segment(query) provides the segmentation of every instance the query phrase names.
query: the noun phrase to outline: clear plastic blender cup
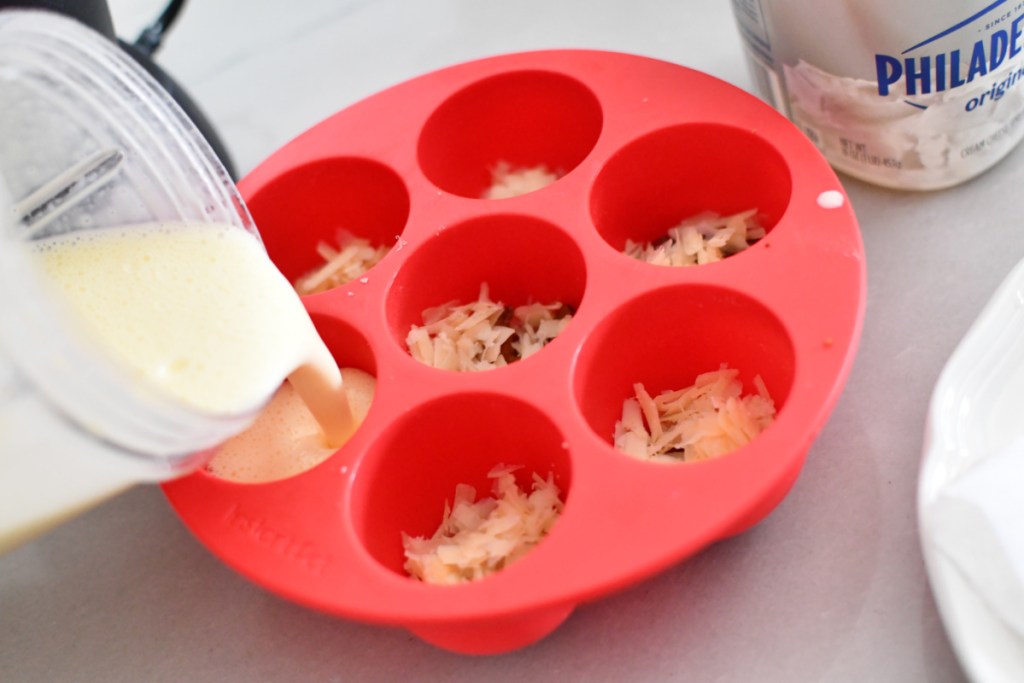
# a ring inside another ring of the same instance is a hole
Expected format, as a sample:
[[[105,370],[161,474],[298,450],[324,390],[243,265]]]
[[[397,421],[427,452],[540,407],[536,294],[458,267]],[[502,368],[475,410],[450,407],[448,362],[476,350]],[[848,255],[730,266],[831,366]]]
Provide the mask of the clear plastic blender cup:
[[[255,414],[209,415],[181,404],[131,378],[125,369],[87,342],[30,259],[31,241],[70,232],[157,223],[225,223],[257,233],[232,181],[198,131],[166,93],[128,57],[101,36],[71,20],[45,11],[0,10],[0,290],[4,299],[0,319],[0,552],[134,483],[163,481],[193,470],[204,461],[204,452],[249,425]]]

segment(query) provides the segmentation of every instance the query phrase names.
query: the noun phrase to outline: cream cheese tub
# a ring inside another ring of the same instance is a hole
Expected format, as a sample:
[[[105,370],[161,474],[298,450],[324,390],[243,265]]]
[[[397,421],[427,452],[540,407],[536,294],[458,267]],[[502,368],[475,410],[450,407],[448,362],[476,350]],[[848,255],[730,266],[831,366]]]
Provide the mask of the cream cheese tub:
[[[902,1],[866,0],[824,3],[807,0],[733,0],[733,8],[757,91],[803,130],[836,169],[874,184],[900,189],[929,190],[953,186],[979,175],[1007,155],[1024,136],[1024,3],[1019,0]]]

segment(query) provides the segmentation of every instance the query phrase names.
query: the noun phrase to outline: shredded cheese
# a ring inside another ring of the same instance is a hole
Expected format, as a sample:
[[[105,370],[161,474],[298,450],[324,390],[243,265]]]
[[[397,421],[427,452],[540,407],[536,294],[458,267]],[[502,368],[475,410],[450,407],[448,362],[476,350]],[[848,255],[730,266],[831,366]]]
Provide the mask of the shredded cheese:
[[[320,242],[316,250],[325,263],[299,278],[293,285],[300,295],[319,293],[342,285],[362,276],[389,252],[390,248],[385,246],[373,247],[368,240],[348,235],[339,240],[340,246],[337,250],[324,242]]]
[[[514,308],[512,312],[512,325],[516,332],[511,347],[519,359],[524,359],[534,354],[559,335],[572,319],[571,309],[562,303],[557,302],[550,304],[533,303]]]
[[[627,239],[624,251],[626,255],[654,265],[671,266],[686,266],[699,265],[719,261],[726,257],[742,251],[764,236],[766,232],[756,221],[756,208],[723,218],[713,212],[706,212],[687,219],[669,230],[664,237],[653,242],[639,243]]]
[[[507,161],[499,161],[491,170],[492,184],[484,192],[481,198],[490,199],[504,199],[523,195],[543,188],[555,182],[565,174],[549,171],[547,166],[542,164],[534,167],[512,167]]]
[[[558,302],[550,304],[529,304],[509,309],[500,302],[491,301],[487,284],[483,282],[478,300],[461,305],[454,301],[423,311],[423,326],[412,325],[405,341],[411,355],[420,362],[435,368],[462,372],[490,370],[533,355],[561,333],[572,318],[571,308]]]
[[[476,491],[472,486],[461,484],[456,487],[453,505],[446,503],[442,522],[431,538],[402,535],[406,560],[404,568],[412,576],[426,583],[448,585],[477,580],[500,570],[522,557],[538,544],[554,525],[563,509],[560,492],[551,474],[545,480],[534,472],[532,490],[528,495],[517,486],[513,472],[518,468],[499,465],[487,475],[493,480],[493,496],[476,501]]]
[[[614,444],[617,449],[640,459],[666,462],[699,461],[724,455],[748,443],[773,421],[776,413],[775,406],[760,375],[753,379],[758,394],[742,395],[742,385],[738,378],[738,371],[723,364],[718,370],[699,375],[692,386],[677,390],[668,390],[652,398],[641,383],[634,384],[634,396],[624,401],[622,417],[614,427]]]

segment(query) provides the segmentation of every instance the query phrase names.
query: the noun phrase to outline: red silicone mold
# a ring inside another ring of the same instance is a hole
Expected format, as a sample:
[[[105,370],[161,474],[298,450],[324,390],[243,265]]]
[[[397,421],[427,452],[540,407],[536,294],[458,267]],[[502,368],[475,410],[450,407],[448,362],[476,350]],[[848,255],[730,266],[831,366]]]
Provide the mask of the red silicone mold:
[[[205,545],[250,580],[299,603],[350,618],[404,626],[427,641],[463,653],[493,653],[525,646],[555,629],[578,604],[642,579],[758,522],[786,495],[849,374],[865,308],[863,246],[849,202],[837,208],[818,198],[843,187],[813,145],[790,123],[757,99],[708,75],[648,58],[595,51],[542,51],[484,59],[434,72],[389,89],[336,114],[281,149],[239,184],[274,261],[291,280],[317,264],[315,245],[341,228],[394,248],[362,281],[304,298],[309,311],[339,363],[376,374],[377,393],[367,419],[353,439],[322,465],[287,480],[254,485],[225,482],[201,472],[165,486],[179,515]],[[554,473],[567,505],[551,534],[524,559],[482,581],[451,587],[426,585],[403,575],[401,533],[430,535],[459,482],[488,491],[487,472],[500,463],[521,465],[522,486],[533,472]],[[640,462],[612,449],[612,429],[634,382],[643,381],[651,393],[692,384],[696,375],[725,363],[739,370],[746,387],[760,373],[779,408],[776,421],[749,445],[717,460],[675,465]],[[420,365],[406,351],[402,340],[423,309],[453,299],[475,299],[482,281],[505,304],[560,300],[578,308],[561,337],[529,359],[489,372],[454,374]],[[758,208],[770,232],[751,248],[718,263],[686,268],[654,267],[621,255],[626,238],[651,240],[685,217],[708,209],[724,214]],[[528,166],[543,163],[566,174],[545,189],[508,200],[478,200],[497,160]]]

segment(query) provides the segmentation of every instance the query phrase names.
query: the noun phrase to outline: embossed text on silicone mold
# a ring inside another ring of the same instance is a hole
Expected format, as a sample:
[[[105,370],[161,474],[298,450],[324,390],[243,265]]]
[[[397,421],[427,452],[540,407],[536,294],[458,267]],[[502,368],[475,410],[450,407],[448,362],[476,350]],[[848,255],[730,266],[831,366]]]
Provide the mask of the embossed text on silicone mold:
[[[270,524],[265,517],[243,511],[237,503],[229,509],[225,516],[225,520],[231,528],[249,539],[273,552],[299,564],[302,568],[314,575],[320,575],[333,560],[331,556],[319,550],[315,544],[309,541],[291,536]]]

